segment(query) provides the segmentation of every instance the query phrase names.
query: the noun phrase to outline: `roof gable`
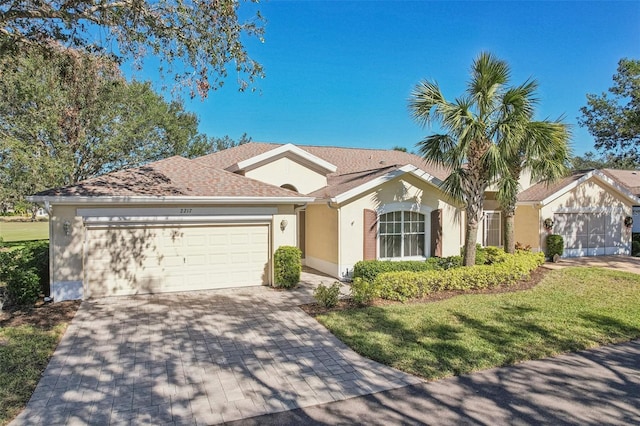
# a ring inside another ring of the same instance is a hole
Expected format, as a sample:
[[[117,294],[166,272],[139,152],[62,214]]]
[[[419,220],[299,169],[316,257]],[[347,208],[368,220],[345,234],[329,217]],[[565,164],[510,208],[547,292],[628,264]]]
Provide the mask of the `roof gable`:
[[[248,170],[259,167],[267,163],[283,157],[294,159],[313,170],[317,171],[325,175],[336,172],[337,168],[335,165],[292,144],[284,144],[276,147],[268,151],[261,153],[249,158],[237,162],[226,168],[228,170],[234,172],[240,170]]]
[[[632,203],[639,203],[638,199],[627,187],[622,185],[600,170],[592,170],[588,171],[579,171],[552,184],[541,182],[521,192],[518,196],[518,204],[532,203],[545,205],[572,190],[589,179],[594,178],[621,194],[625,198]]]
[[[419,156],[406,152],[391,150],[350,148],[323,146],[311,146],[301,145],[295,147],[335,166],[337,170],[327,175],[327,186],[308,194],[320,198],[334,198],[349,191],[347,195],[356,193],[355,188],[365,191],[369,186],[383,183],[387,180],[406,172],[410,169],[422,179],[432,184],[437,185],[449,175],[448,169],[427,163]],[[195,159],[204,164],[231,170],[234,165],[272,151],[276,148],[295,145],[274,144],[252,142]],[[405,171],[398,172],[398,170],[407,167]]]

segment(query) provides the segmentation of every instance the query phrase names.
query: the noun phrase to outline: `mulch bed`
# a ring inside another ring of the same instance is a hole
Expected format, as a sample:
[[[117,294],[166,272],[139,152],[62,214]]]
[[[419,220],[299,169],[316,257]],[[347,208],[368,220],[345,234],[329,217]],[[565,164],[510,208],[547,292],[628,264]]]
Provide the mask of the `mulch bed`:
[[[61,323],[70,322],[73,318],[80,305],[80,301],[65,301],[56,303],[47,303],[39,302],[33,307],[4,307],[0,314],[0,327],[14,327],[24,325],[29,325],[47,330],[49,330]]]
[[[516,292],[530,289],[536,286],[551,270],[543,267],[539,267],[531,273],[529,278],[521,280],[513,286],[503,286],[485,289],[462,291],[445,291],[433,293],[422,298],[412,299],[403,303],[401,302],[379,299],[374,300],[370,306],[383,306],[399,304],[406,304],[429,303],[447,299],[464,294],[494,294]],[[354,308],[362,307],[348,299],[341,299],[336,307],[332,308],[325,308],[315,303],[302,305],[299,307],[309,315],[314,316],[334,311],[339,311]]]

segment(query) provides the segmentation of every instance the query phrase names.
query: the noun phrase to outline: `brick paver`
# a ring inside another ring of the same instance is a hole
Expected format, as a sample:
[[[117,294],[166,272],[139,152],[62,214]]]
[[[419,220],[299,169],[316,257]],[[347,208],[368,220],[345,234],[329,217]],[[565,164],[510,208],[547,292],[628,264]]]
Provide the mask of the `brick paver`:
[[[308,284],[293,291],[278,291],[263,287],[227,290],[111,298],[83,303],[60,343],[28,405],[12,424],[212,424],[330,402],[418,383],[419,379],[362,357],[351,350],[300,309],[297,304],[309,301],[313,286]],[[307,283],[321,282],[321,277],[306,273]]]

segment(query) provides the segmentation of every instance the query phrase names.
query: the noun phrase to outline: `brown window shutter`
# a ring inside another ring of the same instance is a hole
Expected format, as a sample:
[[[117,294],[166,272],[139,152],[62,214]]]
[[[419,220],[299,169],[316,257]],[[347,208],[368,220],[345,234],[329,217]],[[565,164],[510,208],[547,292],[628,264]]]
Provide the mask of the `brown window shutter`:
[[[430,234],[431,242],[431,256],[442,257],[442,210],[438,209],[431,212],[431,230]]]
[[[373,260],[377,259],[377,213],[373,210],[363,209],[363,260]]]

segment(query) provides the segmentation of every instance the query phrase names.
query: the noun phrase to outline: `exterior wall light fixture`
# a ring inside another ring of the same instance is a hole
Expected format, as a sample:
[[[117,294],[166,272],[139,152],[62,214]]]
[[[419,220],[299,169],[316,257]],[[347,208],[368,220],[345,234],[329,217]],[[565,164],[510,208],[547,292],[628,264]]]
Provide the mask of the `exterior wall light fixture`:
[[[283,219],[280,223],[280,227],[281,231],[284,231],[286,228],[288,224],[288,221],[285,219]]]
[[[65,220],[63,224],[63,230],[65,235],[68,236],[70,235],[71,229],[71,223],[67,220]]]

